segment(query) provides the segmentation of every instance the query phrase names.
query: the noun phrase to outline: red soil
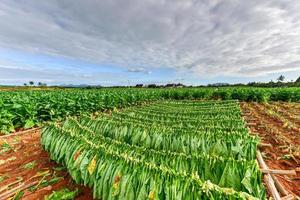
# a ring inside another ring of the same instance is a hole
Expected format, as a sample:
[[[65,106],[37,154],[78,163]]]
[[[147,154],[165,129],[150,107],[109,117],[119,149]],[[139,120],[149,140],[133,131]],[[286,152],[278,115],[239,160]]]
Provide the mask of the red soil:
[[[261,139],[263,143],[268,143],[272,145],[272,147],[266,147],[261,149],[263,155],[266,163],[270,169],[300,169],[300,134],[298,130],[290,127],[284,126],[282,119],[287,120],[290,122],[297,124],[300,122],[295,118],[286,116],[289,111],[286,106],[284,112],[284,113],[277,109],[273,103],[267,105],[255,103],[241,103],[242,112],[244,113],[244,118],[249,124],[250,131],[254,134],[258,135]],[[292,193],[300,197],[300,172],[298,171],[296,176],[282,176],[276,175],[276,176],[285,188]],[[280,119],[275,116],[277,115],[271,115],[267,110],[271,109],[277,114],[281,114]],[[297,111],[293,110],[293,114],[294,113],[300,112],[300,107]],[[295,107],[291,108],[295,110]]]
[[[30,200],[44,199],[44,195],[49,195],[54,190],[58,190],[62,188],[68,188],[72,190],[79,188],[81,192],[76,199],[83,199],[85,200],[92,199],[92,193],[88,188],[74,184],[67,172],[61,169],[59,165],[49,159],[48,154],[42,148],[40,144],[40,135],[39,130],[19,134],[15,134],[8,136],[0,137],[0,144],[7,143],[12,147],[9,150],[0,154],[0,176],[5,178],[0,184],[0,199],[4,199],[3,195],[9,191],[13,191],[14,188],[21,187],[24,183],[25,187],[20,190],[24,192],[23,199]],[[42,185],[42,180],[49,181],[56,177],[60,177],[57,182],[47,185]],[[34,191],[30,191],[30,185],[33,187],[38,186]],[[32,168],[24,166],[28,163],[33,164]],[[17,181],[18,182],[7,188],[5,187]],[[10,196],[14,196],[17,191],[14,191]],[[1,161],[7,161],[1,164]],[[9,197],[6,195],[5,199]],[[1,151],[4,148],[0,148]]]

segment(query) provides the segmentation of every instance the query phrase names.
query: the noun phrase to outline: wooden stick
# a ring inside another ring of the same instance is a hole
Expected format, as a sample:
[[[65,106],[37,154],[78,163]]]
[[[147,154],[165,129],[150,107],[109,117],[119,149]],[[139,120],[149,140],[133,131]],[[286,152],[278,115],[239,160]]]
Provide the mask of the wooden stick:
[[[266,185],[270,192],[273,199],[276,200],[281,200],[280,195],[277,190],[275,186],[274,182],[270,174],[264,174],[264,178]],[[257,151],[257,159],[262,169],[268,169],[268,168],[264,161],[260,152],[261,151]]]
[[[287,191],[279,181],[275,175],[271,174],[271,176],[273,179],[276,187],[280,193],[284,196],[288,196],[289,194]]]
[[[260,142],[259,147],[272,147],[272,144],[268,143],[261,143]]]
[[[249,126],[253,126],[251,125],[256,126],[257,124],[258,123],[249,122],[246,124]]]
[[[258,120],[255,118],[247,118],[247,121],[253,121],[248,123],[256,123]]]
[[[41,128],[38,127],[38,128],[29,129],[24,131],[20,131],[6,135],[0,136],[0,140],[1,139],[13,136],[24,134],[30,132],[34,132],[41,129]]]
[[[251,116],[251,112],[246,112],[241,115],[245,116]]]
[[[294,200],[295,198],[292,194],[288,194],[290,195],[287,195],[281,198],[283,200]]]
[[[0,188],[0,193],[13,185],[14,185],[22,181],[22,179],[18,179],[20,180],[17,180],[6,185]]]
[[[266,185],[270,192],[273,199],[276,200],[281,200],[280,194],[278,192],[276,188],[273,180],[269,174],[265,174],[267,175],[264,175],[264,178]]]
[[[39,182],[38,180],[27,184],[23,183],[16,187],[0,195],[0,199],[6,199],[12,196],[19,190],[20,190],[20,191],[28,188],[38,183]]]
[[[268,169],[261,169],[261,172],[265,174],[272,174],[287,175],[296,175],[296,171],[294,170],[284,170]]]

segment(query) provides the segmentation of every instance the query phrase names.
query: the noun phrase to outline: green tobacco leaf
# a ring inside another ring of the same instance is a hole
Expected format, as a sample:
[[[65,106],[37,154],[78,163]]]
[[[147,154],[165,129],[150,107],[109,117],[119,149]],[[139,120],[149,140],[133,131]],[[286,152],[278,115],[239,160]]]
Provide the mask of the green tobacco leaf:
[[[13,104],[13,108],[16,109],[22,108],[22,105],[20,104]]]
[[[21,200],[24,194],[24,191],[18,191],[12,199],[13,200]]]
[[[75,181],[92,188],[94,197],[100,199],[188,199],[249,199],[253,197],[264,197],[264,190],[259,177],[259,171],[253,166],[254,162],[257,143],[249,134],[241,117],[238,102],[218,102],[173,102],[169,103],[161,102],[156,102],[141,108],[128,108],[115,113],[101,116],[97,119],[85,117],[70,117],[60,125],[53,126],[43,129],[42,138],[42,144],[50,154],[52,159],[65,166]],[[255,175],[251,181],[254,188],[251,192],[240,182],[245,178],[244,184],[248,184],[244,175],[249,167]],[[181,99],[181,94],[177,95]]]
[[[26,121],[24,127],[25,129],[32,128],[35,124],[33,120],[29,119],[27,120]]]
[[[75,198],[79,193],[79,191],[77,187],[74,191],[72,191],[67,188],[63,188],[63,189],[57,191],[53,191],[50,195],[45,197],[45,200],[71,200],[75,199]]]
[[[32,169],[36,166],[36,162],[35,161],[31,161],[33,162],[30,162],[24,165],[23,166],[24,169]]]
[[[253,187],[251,183],[251,171],[249,168],[246,172],[246,173],[241,183],[242,183],[243,186],[247,189],[249,193],[252,193],[253,191]]]
[[[0,176],[0,184],[2,182],[7,178],[9,178],[7,176],[3,175],[4,176]]]
[[[1,146],[0,155],[7,152],[11,150],[13,150],[12,146],[8,143],[5,141]]]

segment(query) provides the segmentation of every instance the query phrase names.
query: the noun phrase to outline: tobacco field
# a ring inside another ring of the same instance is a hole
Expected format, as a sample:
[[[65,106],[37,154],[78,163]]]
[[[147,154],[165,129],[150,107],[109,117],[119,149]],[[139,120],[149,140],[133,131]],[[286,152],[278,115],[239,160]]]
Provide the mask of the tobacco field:
[[[83,184],[92,188],[94,198],[103,199],[256,199],[265,199],[265,190],[262,184],[262,176],[256,161],[256,150],[259,138],[250,136],[242,119],[238,102],[234,101],[210,101],[200,102],[180,101],[156,102],[141,106],[137,106],[101,115],[96,118],[85,117],[69,118],[61,124],[52,124],[45,127],[42,133],[42,146],[49,152],[52,159],[64,165],[76,183]]]
[[[273,174],[292,197],[300,196],[300,88],[267,88],[231,87],[207,88],[112,88],[90,89],[60,89],[0,91],[0,199],[22,199],[27,200],[44,199],[48,200],[63,199],[89,200],[94,199],[150,199],[268,199],[271,195],[264,178],[268,172],[263,172],[257,160],[257,151],[261,153],[270,170],[292,171],[293,175]]]
[[[0,91],[0,132],[3,134],[8,134],[15,131],[40,126],[49,121],[62,121],[68,116],[78,116],[84,114],[88,114],[92,112],[100,112],[111,109],[125,107],[135,105],[144,102],[165,99],[220,99],[227,100],[234,99],[242,101],[253,101],[258,102],[279,101],[295,102],[300,101],[300,88],[236,88],[172,88],[171,89],[161,88],[146,89],[144,88],[124,88],[82,89],[68,89],[28,91]]]

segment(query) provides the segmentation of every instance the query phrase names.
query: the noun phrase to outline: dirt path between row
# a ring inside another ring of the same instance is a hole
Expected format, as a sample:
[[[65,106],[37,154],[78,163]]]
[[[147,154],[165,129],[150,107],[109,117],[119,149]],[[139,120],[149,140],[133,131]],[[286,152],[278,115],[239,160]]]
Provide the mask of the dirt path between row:
[[[20,134],[18,134],[6,137],[0,137],[0,146],[1,144],[0,153],[0,199],[6,199],[10,196],[14,196],[20,191],[24,192],[22,199],[27,200],[33,200],[44,199],[45,196],[51,194],[53,190],[58,190],[64,188],[69,188],[71,191],[79,187],[80,193],[76,199],[81,200],[87,200],[92,199],[92,194],[89,188],[76,185],[72,180],[65,169],[49,159],[48,153],[43,150],[40,144],[40,131],[38,130]]]
[[[260,149],[264,157],[265,161],[270,169],[285,169],[283,170],[295,169],[300,170],[300,135],[298,131],[290,127],[284,125],[281,119],[276,118],[276,115],[269,115],[271,114],[267,111],[272,108],[273,104],[266,105],[255,103],[241,103],[242,112],[243,112],[245,121],[251,125],[248,125],[252,134],[258,135],[261,139],[263,143],[267,143],[272,145],[272,147],[265,147]],[[300,197],[300,171],[298,171],[296,176],[276,175],[276,176],[284,186],[287,190]],[[284,115],[279,116],[282,117],[287,117],[283,120],[292,120]],[[290,123],[298,123],[298,121],[294,121],[295,119]],[[276,108],[273,108],[273,111],[276,112]],[[289,112],[289,110],[285,110],[285,112]],[[295,112],[300,112],[299,110]]]

